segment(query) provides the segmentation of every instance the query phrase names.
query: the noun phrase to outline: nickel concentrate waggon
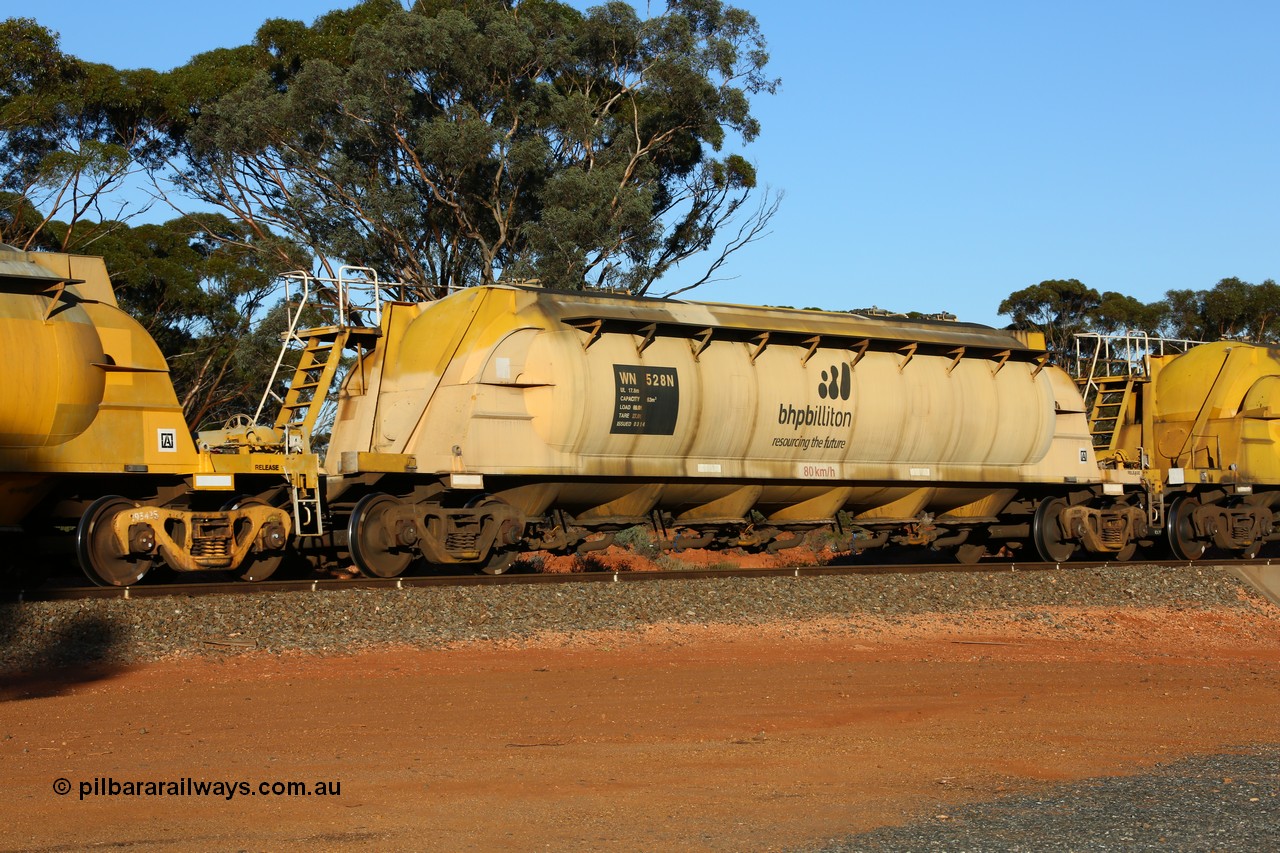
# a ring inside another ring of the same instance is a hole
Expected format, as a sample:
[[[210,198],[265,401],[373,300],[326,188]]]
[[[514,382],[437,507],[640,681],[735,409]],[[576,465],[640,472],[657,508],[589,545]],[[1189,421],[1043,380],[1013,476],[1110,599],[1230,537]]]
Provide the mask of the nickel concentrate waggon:
[[[1041,337],[964,323],[640,298],[503,285],[470,288],[436,301],[414,301],[405,289],[357,270],[330,281],[292,274],[293,324],[259,412],[193,437],[186,431],[164,359],[145,331],[118,308],[101,259],[0,248],[0,353],[13,378],[0,404],[0,532],[11,571],[31,565],[41,550],[69,546],[91,580],[129,586],[161,563],[179,572],[222,571],[255,581],[270,576],[288,550],[388,578],[427,564],[500,573],[525,551],[585,552],[606,547],[625,529],[643,525],[668,545],[779,550],[796,544],[812,529],[837,529],[854,536],[855,547],[917,546],[949,551],[962,562],[1019,551],[1057,562],[1085,553],[1127,560],[1137,548],[1161,545],[1186,560],[1212,549],[1248,558],[1279,536],[1270,513],[1280,489],[1276,449],[1280,405],[1280,360],[1266,347],[1198,348],[1163,360],[1151,351],[1119,360],[1101,343],[1080,382],[1048,363]],[[339,374],[334,421],[323,463],[311,446],[312,430]],[[323,284],[330,325],[297,326]],[[276,396],[274,421],[262,419]]]
[[[0,400],[0,575],[10,582],[27,580],[48,562],[43,552],[73,549],[80,565],[93,582],[124,586],[138,582],[153,565],[164,563],[179,571],[233,571],[248,581],[264,578],[276,568],[296,529],[290,512],[277,506],[276,496],[289,485],[301,496],[319,494],[319,465],[302,455],[214,455],[198,450],[185,424],[163,355],[144,327],[120,309],[101,258],[19,251],[0,243],[0,361],[7,374]]]

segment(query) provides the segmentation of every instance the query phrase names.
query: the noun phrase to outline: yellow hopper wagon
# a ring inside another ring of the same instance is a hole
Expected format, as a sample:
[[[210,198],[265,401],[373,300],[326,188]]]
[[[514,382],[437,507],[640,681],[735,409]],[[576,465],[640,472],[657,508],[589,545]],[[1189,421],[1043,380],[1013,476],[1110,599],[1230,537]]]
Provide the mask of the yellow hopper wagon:
[[[368,575],[392,577],[419,563],[503,571],[520,552],[532,549],[584,552],[608,546],[620,531],[642,524],[669,546],[779,549],[798,544],[805,532],[826,527],[853,536],[856,547],[923,546],[948,550],[963,562],[1030,543],[1046,559],[1068,558],[1080,548],[1121,558],[1130,552],[1146,514],[1136,487],[1112,493],[1098,470],[1081,395],[1067,373],[1047,365],[1042,339],[965,323],[677,301],[502,285],[470,288],[431,303],[397,299],[395,287],[379,291],[375,334],[365,339],[341,387],[325,464],[327,543]]]
[[[136,584],[152,567],[163,564],[177,571],[228,571],[253,580],[269,575],[283,555],[296,526],[290,513],[257,496],[288,484],[282,472],[260,477],[228,455],[199,450],[185,424],[163,355],[144,328],[120,309],[101,258],[20,250],[0,244],[0,356],[8,374],[0,404],[0,573],[9,583],[31,573],[47,550],[73,551],[86,574],[100,585]]]

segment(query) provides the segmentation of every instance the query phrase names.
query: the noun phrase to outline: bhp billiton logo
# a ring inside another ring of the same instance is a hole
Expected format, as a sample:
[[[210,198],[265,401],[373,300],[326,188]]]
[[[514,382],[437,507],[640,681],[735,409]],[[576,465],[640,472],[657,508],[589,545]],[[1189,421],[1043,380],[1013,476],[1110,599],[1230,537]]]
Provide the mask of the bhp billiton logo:
[[[792,426],[795,430],[812,426],[842,428],[850,426],[853,416],[851,410],[839,409],[832,405],[804,406],[800,408],[780,402],[778,423]],[[833,402],[848,401],[851,396],[851,369],[845,364],[839,367],[832,365],[829,370],[822,371],[822,380],[818,387],[819,398]]]
[[[821,399],[841,400],[846,401],[850,399],[851,393],[851,372],[848,364],[841,364],[838,370],[834,365],[828,370],[822,371],[822,380],[818,388],[818,393]]]

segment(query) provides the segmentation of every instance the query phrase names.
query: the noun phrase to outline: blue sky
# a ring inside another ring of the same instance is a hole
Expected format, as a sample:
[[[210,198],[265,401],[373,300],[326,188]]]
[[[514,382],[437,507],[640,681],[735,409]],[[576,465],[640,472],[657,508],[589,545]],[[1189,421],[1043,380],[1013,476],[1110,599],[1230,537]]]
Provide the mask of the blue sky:
[[[772,75],[783,78],[780,93],[755,101],[764,133],[741,151],[758,165],[762,181],[787,193],[767,238],[736,255],[720,280],[687,295],[715,301],[953,312],[964,320],[1003,325],[996,306],[1008,293],[1049,278],[1077,278],[1100,291],[1117,290],[1150,301],[1172,288],[1207,288],[1228,275],[1254,282],[1280,277],[1280,77],[1274,64],[1280,28],[1280,2],[1034,2],[789,2],[740,0],[756,16],[770,45]],[[170,68],[205,50],[246,43],[267,16],[311,21],[343,0],[234,0],[185,6],[124,0],[108,3],[71,0],[35,7],[6,0],[0,18],[24,14],[61,33],[63,50],[85,59],[125,67]],[[675,289],[701,269],[670,275],[658,289]]]

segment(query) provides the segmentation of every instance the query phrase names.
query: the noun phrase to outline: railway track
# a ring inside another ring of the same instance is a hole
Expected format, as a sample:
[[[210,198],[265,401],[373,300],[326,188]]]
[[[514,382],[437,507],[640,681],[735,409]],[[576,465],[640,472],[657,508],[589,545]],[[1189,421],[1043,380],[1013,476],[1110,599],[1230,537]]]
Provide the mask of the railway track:
[[[270,580],[254,583],[244,581],[149,584],[121,587],[81,586],[55,583],[35,588],[7,592],[1,601],[40,601],[174,597],[319,592],[361,589],[405,589],[429,587],[487,587],[491,586],[599,583],[630,583],[719,578],[813,577],[824,576],[906,574],[972,574],[1085,570],[1107,566],[1189,567],[1196,565],[1232,573],[1248,583],[1275,604],[1280,605],[1280,562],[1269,558],[1220,564],[1209,562],[1192,563],[1184,560],[1076,561],[1065,563],[1018,561],[958,565],[944,563],[810,566],[783,568],[735,568],[576,572],[572,573],[529,573],[403,576],[395,578],[326,578]]]

